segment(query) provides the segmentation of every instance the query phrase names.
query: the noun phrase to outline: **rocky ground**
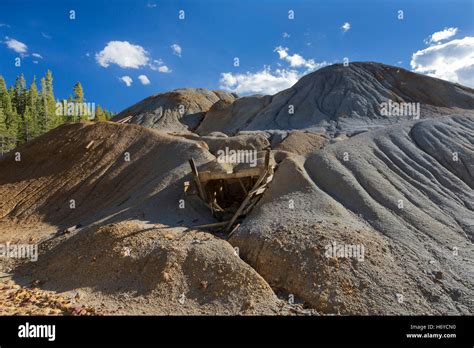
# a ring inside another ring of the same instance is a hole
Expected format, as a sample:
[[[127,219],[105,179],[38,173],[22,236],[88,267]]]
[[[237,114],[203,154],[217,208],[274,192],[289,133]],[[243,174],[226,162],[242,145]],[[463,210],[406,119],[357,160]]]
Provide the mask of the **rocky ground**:
[[[0,315],[96,315],[111,314],[100,308],[95,308],[80,304],[80,297],[78,293],[74,294],[64,294],[62,295],[55,291],[49,291],[40,289],[40,281],[34,281],[26,285],[19,284],[10,278],[7,274],[0,275]]]

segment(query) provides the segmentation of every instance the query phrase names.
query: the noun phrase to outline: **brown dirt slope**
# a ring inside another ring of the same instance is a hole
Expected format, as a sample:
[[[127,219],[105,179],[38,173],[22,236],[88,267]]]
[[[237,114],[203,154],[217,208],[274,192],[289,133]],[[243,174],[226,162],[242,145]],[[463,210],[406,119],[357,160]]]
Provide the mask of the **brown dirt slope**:
[[[80,290],[82,301],[118,314],[277,314],[283,306],[265,280],[243,261],[230,244],[208,233],[168,227],[161,225],[150,225],[135,221],[128,221],[87,229],[62,239],[50,241],[37,263],[24,265],[16,269],[16,273],[24,277],[29,276],[39,280],[43,289],[63,293]]]
[[[181,220],[189,221],[199,217],[190,210],[183,212],[178,208],[178,201],[183,188],[171,185],[189,173],[188,157],[192,156],[198,161],[213,159],[211,155],[196,142],[134,125],[124,125],[113,123],[84,124],[64,125],[6,155],[0,162],[0,195],[5,198],[0,202],[0,219],[25,223],[46,223],[63,227],[80,224],[84,226],[92,222],[118,215],[132,217],[139,213],[141,219],[173,224]],[[174,193],[174,206],[164,199]],[[157,207],[164,203],[169,207],[160,213]],[[21,161],[15,161],[15,153],[21,154]],[[71,200],[75,201],[75,208],[71,209]],[[138,208],[144,206],[151,209]]]

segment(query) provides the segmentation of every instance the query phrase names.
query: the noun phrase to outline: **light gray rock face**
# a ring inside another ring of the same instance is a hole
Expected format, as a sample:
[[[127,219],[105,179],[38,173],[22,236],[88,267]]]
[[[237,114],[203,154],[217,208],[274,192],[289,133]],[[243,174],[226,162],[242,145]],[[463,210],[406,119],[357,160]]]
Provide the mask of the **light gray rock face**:
[[[390,101],[396,103],[420,103],[420,119],[452,114],[453,108],[467,110],[474,115],[474,90],[460,85],[418,74],[399,68],[377,63],[355,63],[345,66],[338,64],[323,68],[305,76],[292,87],[273,96],[240,98],[231,104],[222,106],[217,110],[211,109],[197,130],[201,134],[217,130],[232,134],[242,130],[305,129],[324,127],[330,132],[340,129],[350,132],[385,126],[402,121],[413,119],[416,115],[398,114],[394,111],[385,116],[381,109],[381,103]]]
[[[138,124],[150,128],[181,132],[194,130],[201,122],[205,114],[215,103],[220,101],[229,103],[235,100],[235,95],[222,91],[212,91],[205,89],[185,88],[187,89],[179,89],[168,92],[155,95],[147,98],[119,113],[113,120],[118,121],[129,116],[133,116],[129,123]]]
[[[474,193],[473,189],[474,149],[474,117],[458,115],[453,117],[415,121],[357,135],[347,140],[331,144],[307,157],[286,158],[280,163],[271,186],[260,203],[230,240],[234,246],[238,246],[242,256],[274,287],[304,300],[322,312],[333,313],[438,314],[472,314],[474,310],[474,246]],[[365,255],[363,262],[351,257],[327,257],[325,247],[334,243],[341,245],[364,245]]]

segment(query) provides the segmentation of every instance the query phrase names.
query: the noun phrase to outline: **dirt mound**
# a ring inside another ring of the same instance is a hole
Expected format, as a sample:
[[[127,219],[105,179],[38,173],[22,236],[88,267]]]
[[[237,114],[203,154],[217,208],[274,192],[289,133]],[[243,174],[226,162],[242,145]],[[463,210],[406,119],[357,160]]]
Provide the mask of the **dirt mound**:
[[[93,228],[65,237],[61,240],[52,240],[36,263],[24,265],[16,270],[17,275],[26,276],[40,280],[43,289],[59,292],[79,291],[84,302],[101,304],[104,309],[120,314],[268,314],[284,313],[289,309],[281,310],[286,305],[280,301],[262,277],[241,260],[236,250],[228,243],[207,233],[147,224],[132,221],[108,225],[100,228]]]
[[[188,158],[192,157],[197,161],[209,161],[214,157],[197,142],[138,126],[109,123],[64,125],[11,152],[0,160],[0,195],[5,198],[0,203],[0,215],[3,220],[25,223],[46,223],[64,228],[79,225],[85,226],[103,219],[137,217],[141,219],[173,225],[179,222],[190,224],[202,215],[193,211],[191,205],[186,209],[179,209],[179,200],[183,193],[183,186],[178,186],[179,180],[184,181],[189,172]],[[15,152],[21,155],[20,161],[15,161]]]
[[[184,131],[193,130],[199,125],[203,118],[205,113],[217,102],[230,103],[235,100],[235,95],[222,91],[212,91],[205,89],[186,88],[174,90],[170,92],[162,93],[149,97],[126,109],[118,114],[113,120],[119,121],[130,116],[133,116],[128,123],[138,124],[146,127],[158,129],[164,129],[172,131]]]

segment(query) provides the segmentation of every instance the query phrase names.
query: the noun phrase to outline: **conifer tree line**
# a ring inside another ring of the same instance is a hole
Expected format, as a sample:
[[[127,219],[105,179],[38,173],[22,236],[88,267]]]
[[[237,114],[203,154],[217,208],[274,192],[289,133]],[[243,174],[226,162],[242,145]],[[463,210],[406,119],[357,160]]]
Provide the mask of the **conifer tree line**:
[[[40,88],[38,88],[38,83],[35,76],[28,87],[23,74],[17,77],[14,85],[8,88],[4,78],[0,74],[0,137],[9,139],[8,143],[10,148],[30,140],[41,135],[65,122],[72,122],[90,119],[81,114],[80,116],[57,112],[57,103],[62,102],[55,99],[54,92],[52,71],[48,70],[46,74],[39,82]],[[81,83],[77,82],[74,87],[73,91],[73,95],[69,96],[68,102],[79,103],[85,103],[84,92]],[[104,109],[99,104],[95,109],[95,121],[106,121],[113,117],[113,113]]]

